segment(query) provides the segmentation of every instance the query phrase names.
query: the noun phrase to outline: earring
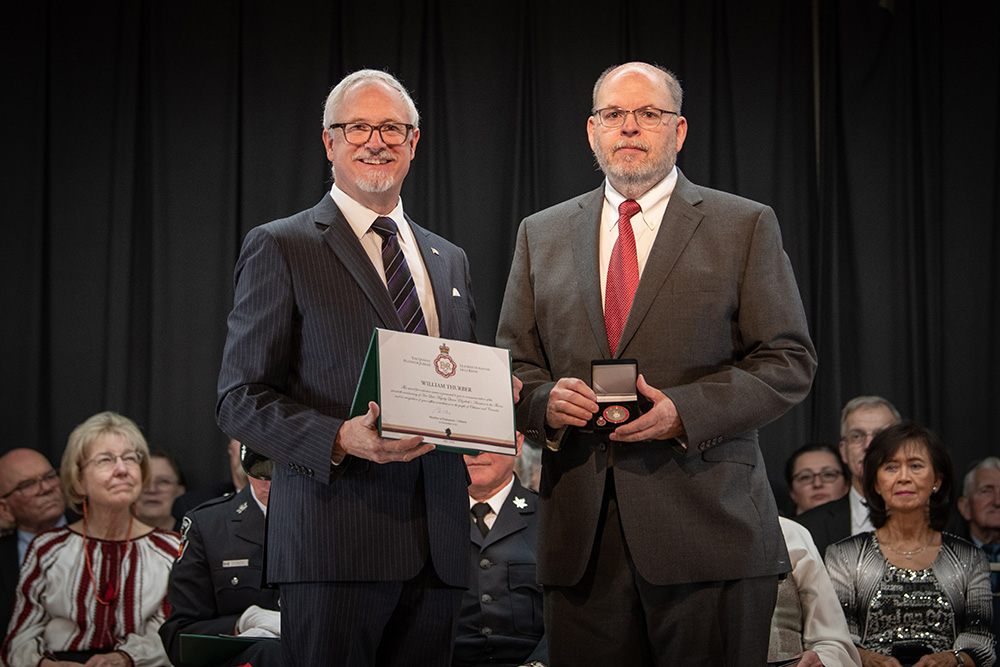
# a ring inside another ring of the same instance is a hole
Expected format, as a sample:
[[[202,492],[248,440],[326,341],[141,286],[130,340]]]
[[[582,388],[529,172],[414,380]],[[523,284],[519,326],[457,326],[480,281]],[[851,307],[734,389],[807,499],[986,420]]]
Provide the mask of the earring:
[[[938,487],[937,486],[933,486],[935,487],[932,487],[932,493],[936,493],[938,491]]]

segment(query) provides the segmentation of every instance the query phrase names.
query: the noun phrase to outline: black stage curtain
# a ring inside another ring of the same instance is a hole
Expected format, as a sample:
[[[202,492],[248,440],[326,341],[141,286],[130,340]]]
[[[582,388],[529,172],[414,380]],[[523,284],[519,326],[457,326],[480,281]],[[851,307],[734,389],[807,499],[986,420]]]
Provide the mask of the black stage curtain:
[[[5,97],[1,261],[5,284],[3,447],[32,446],[58,460],[71,427],[97,411],[113,408],[136,419],[154,445],[178,454],[192,487],[226,478],[224,439],[214,424],[215,386],[232,294],[231,271],[247,229],[313,205],[329,188],[330,174],[320,142],[322,104],[330,85],[361,66],[388,69],[412,90],[422,114],[421,141],[402,198],[413,218],[466,248],[473,268],[481,341],[492,342],[519,219],[601,183],[584,134],[593,82],[604,67],[637,58],[674,68],[684,83],[690,132],[679,164],[693,181],[770,203],[778,213],[822,362],[813,392],[803,404],[762,432],[762,449],[776,481],[788,453],[805,441],[836,441],[842,402],[859,393],[882,393],[909,416],[940,430],[953,449],[958,467],[997,449],[1000,310],[998,206],[1000,49],[990,27],[990,3],[851,0],[666,0],[656,3],[511,2],[486,4],[438,0],[389,0],[376,6],[327,0],[174,2],[123,0],[72,5],[52,0],[11,5],[0,28]]]

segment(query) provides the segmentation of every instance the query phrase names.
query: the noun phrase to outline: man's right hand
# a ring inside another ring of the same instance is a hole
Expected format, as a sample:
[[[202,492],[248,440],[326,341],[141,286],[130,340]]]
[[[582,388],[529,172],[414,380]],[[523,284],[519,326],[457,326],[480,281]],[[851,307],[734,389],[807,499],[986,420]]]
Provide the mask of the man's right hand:
[[[386,439],[379,436],[377,425],[377,418],[379,414],[379,406],[374,402],[369,402],[367,413],[344,422],[338,432],[334,443],[332,461],[335,465],[339,465],[348,454],[380,464],[401,461],[406,462],[431,451],[436,447],[432,443],[423,443],[421,435],[398,440]]]
[[[550,428],[557,429],[567,426],[585,427],[599,407],[596,401],[597,397],[594,391],[582,380],[575,378],[560,378],[552,388],[549,394],[546,412],[546,423]]]

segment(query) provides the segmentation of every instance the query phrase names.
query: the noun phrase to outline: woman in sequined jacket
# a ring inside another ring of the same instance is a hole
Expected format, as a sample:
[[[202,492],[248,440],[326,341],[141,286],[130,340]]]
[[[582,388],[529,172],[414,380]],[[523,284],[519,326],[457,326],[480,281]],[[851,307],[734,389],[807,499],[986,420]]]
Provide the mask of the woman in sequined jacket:
[[[989,667],[995,663],[994,641],[990,631],[992,607],[987,558],[978,548],[958,537],[942,532],[954,498],[953,467],[948,451],[935,432],[905,421],[880,432],[872,441],[864,460],[864,490],[875,531],[859,534],[828,547],[825,560],[854,642],[858,646],[864,667],[935,667],[970,666]]]

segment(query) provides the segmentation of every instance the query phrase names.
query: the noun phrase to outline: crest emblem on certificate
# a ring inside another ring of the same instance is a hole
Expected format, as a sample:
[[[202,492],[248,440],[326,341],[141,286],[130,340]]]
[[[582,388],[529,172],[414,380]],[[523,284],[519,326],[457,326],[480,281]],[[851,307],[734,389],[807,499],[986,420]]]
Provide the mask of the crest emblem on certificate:
[[[447,344],[443,344],[439,347],[440,353],[433,362],[436,372],[444,378],[449,378],[455,375],[458,366],[449,354],[450,349]]]

